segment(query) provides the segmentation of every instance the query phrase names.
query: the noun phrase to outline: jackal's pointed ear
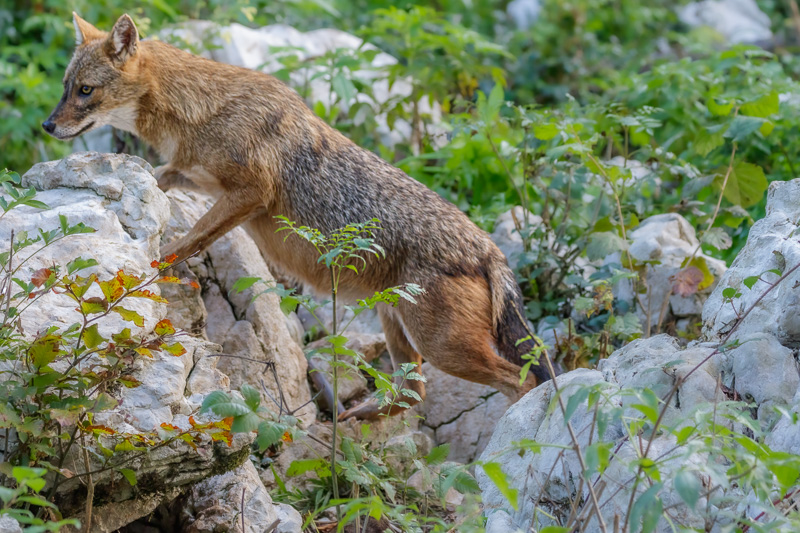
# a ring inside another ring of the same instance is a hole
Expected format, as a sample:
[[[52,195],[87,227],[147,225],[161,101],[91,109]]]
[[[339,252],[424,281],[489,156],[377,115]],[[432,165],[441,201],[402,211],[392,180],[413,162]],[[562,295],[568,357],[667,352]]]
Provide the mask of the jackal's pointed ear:
[[[76,42],[76,46],[79,46],[85,42],[104,37],[105,34],[88,22],[83,19],[74,12],[73,13],[73,23],[75,30]]]
[[[108,37],[106,45],[106,50],[109,56],[114,60],[123,63],[135,54],[137,50],[139,41],[138,31],[133,21],[129,15],[124,14],[117,20]]]

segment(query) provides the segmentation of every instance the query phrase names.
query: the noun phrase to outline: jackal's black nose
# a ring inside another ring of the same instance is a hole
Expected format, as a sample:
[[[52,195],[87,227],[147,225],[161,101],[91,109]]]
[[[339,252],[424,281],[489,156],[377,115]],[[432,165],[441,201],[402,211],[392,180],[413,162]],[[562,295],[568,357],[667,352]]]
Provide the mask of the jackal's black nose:
[[[43,129],[48,133],[52,134],[56,128],[56,124],[52,121],[48,119],[43,123],[42,124]]]

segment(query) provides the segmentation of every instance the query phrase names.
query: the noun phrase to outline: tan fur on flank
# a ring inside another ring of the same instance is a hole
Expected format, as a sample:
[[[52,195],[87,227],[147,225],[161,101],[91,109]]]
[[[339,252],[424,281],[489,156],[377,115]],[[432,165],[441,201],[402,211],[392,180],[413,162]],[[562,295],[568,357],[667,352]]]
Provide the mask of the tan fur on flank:
[[[132,132],[154,147],[167,163],[156,170],[160,188],[195,187],[216,196],[216,203],[184,238],[166,245],[162,255],[176,254],[181,259],[201,250],[238,225],[243,223],[262,251],[277,266],[323,293],[330,289],[328,270],[318,262],[314,248],[295,236],[284,243],[274,216],[282,215],[302,225],[318,228],[326,233],[347,224],[377,218],[383,229],[375,234],[376,242],[386,249],[386,260],[371,259],[358,276],[349,272],[341,278],[340,295],[348,299],[362,298],[391,286],[414,282],[426,288],[417,306],[406,302],[379,310],[393,364],[426,360],[451,375],[492,386],[514,399],[548,377],[541,367],[534,367],[525,384],[519,385],[520,355],[532,349],[530,341],[515,345],[526,333],[513,307],[521,308],[520,291],[501,251],[456,207],[371,152],[362,149],[317,117],[295,91],[270,75],[201,58],[158,41],[140,41],[132,20],[125,14],[109,33],[101,32],[75,15],[79,43],[64,78],[65,93],[45,127],[57,137],[67,139],[107,123]],[[364,402],[343,415],[373,418],[380,412],[375,402]],[[415,381],[410,385],[424,398],[424,384]]]

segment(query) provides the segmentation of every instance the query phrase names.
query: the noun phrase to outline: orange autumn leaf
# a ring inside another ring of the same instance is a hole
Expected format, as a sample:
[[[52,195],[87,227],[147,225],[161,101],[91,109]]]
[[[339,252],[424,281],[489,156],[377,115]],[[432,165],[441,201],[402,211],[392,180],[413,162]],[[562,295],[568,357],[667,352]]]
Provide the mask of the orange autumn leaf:
[[[130,290],[141,282],[143,280],[138,277],[127,274],[122,270],[118,270],[116,277],[117,282],[123,286],[126,289]]]
[[[176,331],[170,320],[165,318],[158,322],[154,328],[154,332],[159,336],[170,335],[174,334]]]
[[[132,297],[145,298],[161,303],[169,303],[166,299],[146,289],[139,289],[141,290],[136,290],[129,293],[128,296]]]
[[[97,281],[97,283],[100,287],[104,295],[109,302],[112,303],[118,300],[124,294],[124,290],[121,279],[118,276],[110,280],[102,281]]]
[[[85,431],[89,431],[111,435],[116,434],[116,431],[109,427],[104,425],[87,425],[82,427]]]
[[[33,283],[36,288],[41,287],[49,278],[53,273],[52,269],[46,268],[42,268],[37,270],[36,270],[31,278],[31,282]]]
[[[285,431],[282,437],[281,438],[282,441],[289,443],[293,442],[292,436],[291,435],[289,431]]]
[[[230,447],[232,444],[232,438],[233,440],[232,434],[228,431],[221,431],[212,434],[211,437],[213,441],[222,441],[226,443]]]

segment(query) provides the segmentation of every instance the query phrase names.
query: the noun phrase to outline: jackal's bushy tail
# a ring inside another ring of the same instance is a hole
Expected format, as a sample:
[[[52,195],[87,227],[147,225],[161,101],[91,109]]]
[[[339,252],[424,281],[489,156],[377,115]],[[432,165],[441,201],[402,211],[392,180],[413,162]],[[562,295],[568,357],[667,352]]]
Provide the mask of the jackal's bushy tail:
[[[522,366],[526,363],[522,356],[533,351],[536,345],[536,340],[529,338],[530,334],[524,322],[524,310],[521,291],[503,255],[490,259],[487,269],[491,294],[493,327],[498,352],[500,356],[517,365]],[[531,366],[530,372],[534,374],[540,383],[551,378],[544,360]],[[526,339],[524,342],[519,343],[520,339]]]

